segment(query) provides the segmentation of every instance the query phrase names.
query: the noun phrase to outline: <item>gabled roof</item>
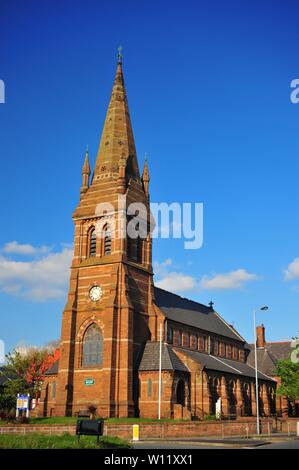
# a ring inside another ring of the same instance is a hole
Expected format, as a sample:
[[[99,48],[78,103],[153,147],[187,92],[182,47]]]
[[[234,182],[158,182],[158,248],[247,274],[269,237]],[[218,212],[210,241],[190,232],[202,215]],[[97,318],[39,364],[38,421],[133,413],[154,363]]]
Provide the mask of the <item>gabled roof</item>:
[[[177,322],[193,327],[238,341],[245,342],[244,338],[242,338],[234,328],[227,324],[223,318],[216,312],[208,306],[195,302],[159,288],[155,287],[155,303],[162,311],[168,319]]]
[[[275,376],[275,368],[278,361],[284,359],[288,359],[290,356],[292,350],[291,341],[286,342],[272,342],[266,343],[265,347],[261,348],[257,348],[257,357],[258,367],[261,371],[270,376]],[[254,366],[255,357],[254,356],[254,344],[249,344],[250,350],[251,350],[247,361],[250,365]]]
[[[144,350],[138,370],[141,371],[146,371],[159,370],[160,344],[159,342],[147,342]],[[188,369],[177,356],[169,345],[163,342],[162,347],[162,370],[168,370],[177,371],[188,372]]]

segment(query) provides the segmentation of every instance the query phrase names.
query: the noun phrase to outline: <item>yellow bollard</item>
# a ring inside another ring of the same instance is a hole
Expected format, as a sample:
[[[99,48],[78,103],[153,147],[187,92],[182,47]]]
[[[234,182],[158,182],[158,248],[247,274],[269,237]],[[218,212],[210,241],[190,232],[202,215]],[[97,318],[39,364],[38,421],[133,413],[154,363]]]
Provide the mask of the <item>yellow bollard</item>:
[[[139,441],[139,425],[135,424],[134,426],[133,424],[133,441]]]

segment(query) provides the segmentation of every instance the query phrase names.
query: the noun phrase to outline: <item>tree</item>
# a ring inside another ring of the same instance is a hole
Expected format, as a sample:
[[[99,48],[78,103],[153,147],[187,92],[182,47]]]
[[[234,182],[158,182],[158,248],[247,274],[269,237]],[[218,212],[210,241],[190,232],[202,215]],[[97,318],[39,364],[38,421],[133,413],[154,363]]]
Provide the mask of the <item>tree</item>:
[[[299,346],[298,341],[292,351],[290,358],[278,361],[275,372],[277,376],[281,379],[281,383],[278,388],[277,393],[281,396],[285,396],[290,402],[294,402],[299,399],[299,361],[294,360],[294,358],[298,357]]]
[[[1,375],[5,376],[7,380],[2,388],[0,395],[0,409],[10,409],[15,407],[17,393],[27,394],[33,391],[29,384],[26,380],[25,374],[29,363],[26,358],[22,356],[19,352],[15,351],[6,355],[6,363],[1,369]]]
[[[32,347],[24,349],[22,353],[16,350],[6,355],[6,363],[1,370],[1,374],[6,376],[8,380],[5,383],[0,392],[0,409],[7,409],[15,407],[17,393],[25,394],[29,394],[37,399],[39,398],[41,386],[43,380],[46,372],[57,360],[59,356],[59,350],[52,351],[54,350],[48,347],[39,349]]]
[[[26,381],[34,390],[35,399],[38,400],[41,387],[43,381],[45,376],[46,371],[54,364],[58,358],[59,354],[58,350],[55,351],[54,354],[49,354],[49,349],[44,349],[40,350],[28,350],[28,358],[29,363],[25,373],[25,377]]]

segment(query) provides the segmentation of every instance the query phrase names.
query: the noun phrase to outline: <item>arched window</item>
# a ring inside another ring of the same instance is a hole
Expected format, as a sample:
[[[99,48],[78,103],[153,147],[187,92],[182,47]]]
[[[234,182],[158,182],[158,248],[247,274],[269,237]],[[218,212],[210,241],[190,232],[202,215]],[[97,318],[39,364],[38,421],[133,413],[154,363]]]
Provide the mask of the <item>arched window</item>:
[[[89,238],[89,256],[92,257],[96,256],[96,232],[94,228],[90,231]]]
[[[186,332],[184,336],[185,336],[184,346],[188,348],[190,348],[190,333],[188,332]]]
[[[227,344],[226,347],[226,356],[227,358],[231,358],[232,356],[232,348],[231,344]]]
[[[167,329],[167,342],[171,344],[173,343],[173,328],[170,324]]]
[[[152,380],[150,377],[147,382],[147,397],[150,398],[152,397]]]
[[[137,237],[136,242],[136,260],[138,263],[142,263],[142,258],[143,258],[142,254],[143,248],[143,240],[139,237]]]
[[[183,379],[180,379],[177,385],[176,392],[176,404],[181,404],[183,407],[185,404],[185,384]]]
[[[194,334],[192,334],[190,340],[190,348],[194,350],[195,349],[197,349],[198,340],[198,336]]]
[[[128,234],[127,239],[127,255],[128,259],[133,259],[133,255],[134,249],[133,251],[134,245],[134,241]]]
[[[56,382],[54,382],[56,381],[52,382],[52,399],[55,399],[56,397]]]
[[[108,255],[111,254],[111,230],[109,226],[110,225],[106,225],[104,229],[104,255]]]
[[[178,333],[178,346],[181,346],[182,344],[182,330],[179,330]]]
[[[83,343],[82,361],[82,365],[98,365],[102,364],[103,356],[103,338],[101,332],[98,327],[94,323],[87,328],[84,336]]]
[[[198,339],[198,349],[199,351],[203,351],[204,349],[204,340],[203,336],[199,336]]]

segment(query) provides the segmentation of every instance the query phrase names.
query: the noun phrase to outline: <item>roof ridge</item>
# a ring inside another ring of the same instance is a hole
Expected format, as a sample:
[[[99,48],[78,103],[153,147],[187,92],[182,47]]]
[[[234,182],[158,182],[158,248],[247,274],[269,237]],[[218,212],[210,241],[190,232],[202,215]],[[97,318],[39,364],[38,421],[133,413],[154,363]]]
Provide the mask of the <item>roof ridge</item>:
[[[245,344],[246,340],[239,334],[239,332],[234,328],[227,322],[226,321],[217,311],[213,310],[214,312],[222,322],[226,324],[226,326],[238,336],[239,336],[239,337]]]
[[[168,294],[175,296],[181,299],[189,302],[192,303],[202,306],[208,309],[211,308],[207,305],[199,302],[180,295],[167,290],[161,288],[156,286],[153,287],[156,289],[165,292]]]

